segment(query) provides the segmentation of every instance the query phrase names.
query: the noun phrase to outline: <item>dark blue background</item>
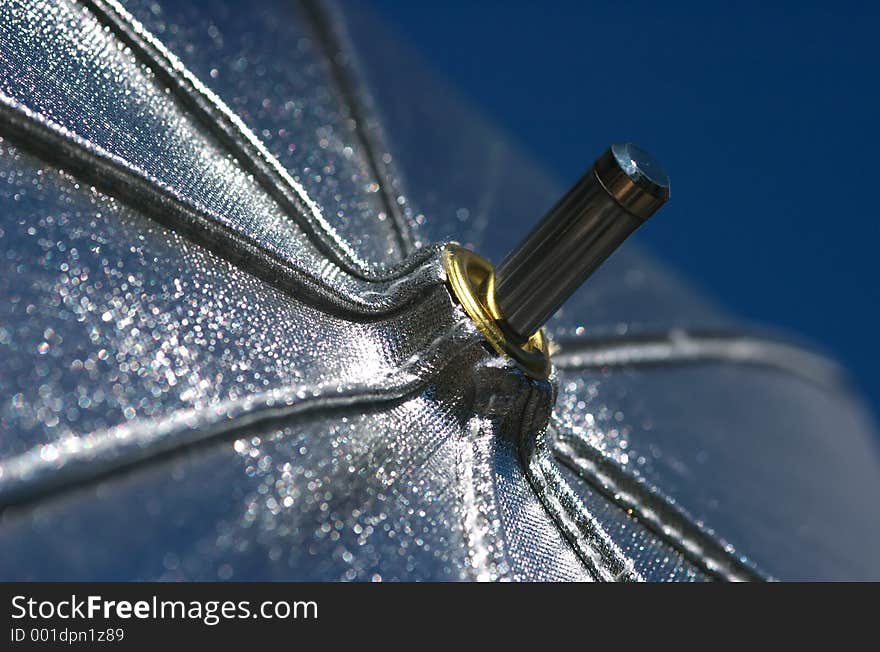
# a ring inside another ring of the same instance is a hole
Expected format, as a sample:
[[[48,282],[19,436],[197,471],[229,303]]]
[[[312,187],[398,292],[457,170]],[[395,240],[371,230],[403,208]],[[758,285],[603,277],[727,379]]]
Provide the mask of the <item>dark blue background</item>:
[[[880,131],[876,125],[880,111],[880,12],[878,3],[810,5],[806,3],[524,2],[403,2],[372,0],[379,14],[421,53],[428,62],[563,180],[572,183],[611,141],[638,142],[663,161],[672,179],[672,201],[636,235],[666,261],[741,316],[803,334],[843,361],[880,413],[877,333],[880,317],[877,244],[880,239]]]

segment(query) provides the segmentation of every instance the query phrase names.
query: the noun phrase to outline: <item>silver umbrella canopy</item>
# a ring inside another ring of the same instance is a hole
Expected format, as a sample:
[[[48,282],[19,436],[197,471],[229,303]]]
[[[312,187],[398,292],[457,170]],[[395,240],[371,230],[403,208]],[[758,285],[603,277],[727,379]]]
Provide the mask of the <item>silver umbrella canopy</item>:
[[[789,344],[748,332],[631,246],[619,251],[550,323],[547,331],[558,347],[550,381],[530,380],[510,361],[492,354],[446,288],[438,244],[454,239],[498,262],[559,195],[559,189],[493,130],[420,72],[359,6],[309,3],[125,3],[94,1],[5,3],[0,24],[2,169],[2,402],[0,452],[0,573],[4,578],[439,579],[716,579],[877,577],[878,519],[870,517],[880,480],[871,427],[826,360]]]

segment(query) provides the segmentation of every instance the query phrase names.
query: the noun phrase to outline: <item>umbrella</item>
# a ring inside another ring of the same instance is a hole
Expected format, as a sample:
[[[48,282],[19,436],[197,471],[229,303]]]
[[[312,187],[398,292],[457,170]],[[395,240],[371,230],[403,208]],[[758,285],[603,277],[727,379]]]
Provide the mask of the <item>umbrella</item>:
[[[871,424],[832,362],[806,348],[733,319],[629,244],[609,259],[547,324],[541,349],[553,364],[537,370],[500,351],[452,288],[451,241],[498,263],[563,193],[500,133],[425,73],[361,6],[311,2],[62,2],[6,2],[0,28],[1,303],[0,574],[4,579],[697,580],[877,578],[880,524],[865,515],[880,485]]]

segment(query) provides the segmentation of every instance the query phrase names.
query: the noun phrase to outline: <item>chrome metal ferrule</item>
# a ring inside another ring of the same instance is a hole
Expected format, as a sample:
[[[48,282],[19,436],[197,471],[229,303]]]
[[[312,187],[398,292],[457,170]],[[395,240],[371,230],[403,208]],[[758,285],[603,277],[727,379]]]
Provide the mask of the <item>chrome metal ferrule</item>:
[[[590,169],[546,215],[532,231],[497,268],[495,278],[495,301],[510,330],[522,340],[526,340],[540,328],[578,287],[601,265],[626,238],[668,200],[670,186],[668,178],[659,163],[643,150],[631,144],[613,145],[601,155]]]

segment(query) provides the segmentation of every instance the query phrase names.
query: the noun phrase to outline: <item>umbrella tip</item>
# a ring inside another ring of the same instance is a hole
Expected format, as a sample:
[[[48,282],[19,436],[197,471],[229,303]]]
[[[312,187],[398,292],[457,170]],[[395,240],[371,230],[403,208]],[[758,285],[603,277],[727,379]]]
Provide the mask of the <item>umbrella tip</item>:
[[[612,144],[608,151],[612,154],[614,166],[607,164],[596,169],[606,189],[618,188],[622,185],[615,178],[621,174],[625,175],[626,180],[635,185],[639,192],[632,193],[640,199],[623,206],[646,219],[657,210],[670,198],[670,180],[665,170],[658,160],[642,148],[631,143]],[[625,197],[621,194],[620,200],[625,202]],[[604,161],[601,157],[597,163]]]
[[[494,271],[487,262],[471,253],[451,248],[447,253],[447,271],[452,270],[451,278],[465,279],[452,288],[464,306],[471,304],[477,312],[471,315],[496,349],[518,360],[526,368],[527,359],[532,361],[532,375],[542,375],[550,366],[528,358],[523,351],[546,354],[541,327],[600,265],[621,245],[624,240],[668,201],[670,194],[669,178],[661,164],[643,149],[631,143],[612,144]],[[471,278],[466,270],[475,270],[482,280]]]
[[[632,232],[659,209],[670,197],[670,184],[668,176],[660,163],[643,149],[631,143],[611,145],[584,175],[541,220],[532,231],[505,259],[497,269],[497,302],[511,330],[525,338],[538,330],[567,299]]]

